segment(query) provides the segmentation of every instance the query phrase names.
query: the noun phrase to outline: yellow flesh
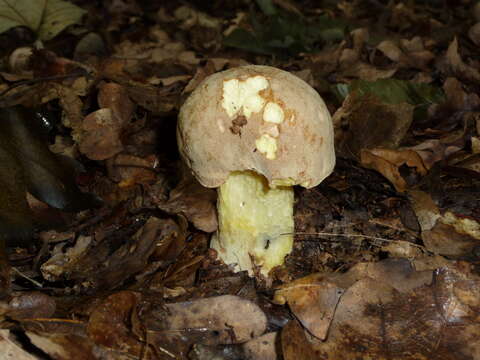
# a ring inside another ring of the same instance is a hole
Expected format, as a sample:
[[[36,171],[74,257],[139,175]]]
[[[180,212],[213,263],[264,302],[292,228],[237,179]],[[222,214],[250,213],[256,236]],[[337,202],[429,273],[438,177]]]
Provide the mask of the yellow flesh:
[[[294,226],[293,211],[294,194],[292,187],[269,188],[265,178],[253,172],[234,172],[219,189],[217,206],[219,222],[219,232],[212,240],[212,247],[218,251],[220,257],[225,263],[234,265],[237,271],[247,270],[252,275],[254,267],[258,267],[261,273],[265,276],[275,266],[283,264],[285,256],[292,251]]]

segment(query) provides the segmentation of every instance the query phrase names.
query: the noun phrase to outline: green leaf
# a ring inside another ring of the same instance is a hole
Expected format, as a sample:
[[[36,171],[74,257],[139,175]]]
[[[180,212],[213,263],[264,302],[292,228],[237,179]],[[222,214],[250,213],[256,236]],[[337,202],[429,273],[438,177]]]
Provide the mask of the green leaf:
[[[256,0],[257,4],[263,13],[268,16],[276,15],[277,11],[275,6],[271,0]]]
[[[67,27],[80,22],[82,17],[86,11],[68,2],[60,0],[0,0],[0,34],[14,27],[21,26],[27,27],[37,34],[38,38],[43,41],[52,39]]]
[[[444,99],[444,93],[440,88],[427,84],[394,79],[382,79],[371,82],[363,80],[356,80],[349,84],[339,84],[335,85],[334,90],[337,96],[343,99],[351,92],[354,91],[360,95],[373,94],[386,103],[393,104],[407,103],[416,106],[442,102]]]
[[[248,51],[255,53],[266,55],[273,55],[274,51],[264,44],[251,33],[243,29],[236,29],[224,39],[224,45]]]
[[[318,18],[316,22],[309,22],[304,18],[292,15],[283,11],[276,10],[275,14],[260,18],[257,14],[251,13],[249,18],[252,31],[248,31],[243,29],[237,29],[224,39],[224,45],[239,48],[244,50],[262,54],[276,55],[281,57],[292,56],[301,52],[309,52],[315,50],[320,45],[319,42],[329,42],[343,39],[345,30],[347,25],[345,22],[324,16]],[[263,13],[268,15],[273,10],[268,8],[268,1],[258,1]]]

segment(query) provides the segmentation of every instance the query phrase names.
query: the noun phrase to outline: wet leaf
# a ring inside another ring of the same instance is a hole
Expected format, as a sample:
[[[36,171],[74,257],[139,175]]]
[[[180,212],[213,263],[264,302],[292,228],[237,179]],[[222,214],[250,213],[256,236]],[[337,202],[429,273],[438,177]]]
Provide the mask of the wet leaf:
[[[86,11],[69,2],[58,0],[40,0],[36,1],[24,0],[16,0],[14,3],[6,0],[0,0],[0,33],[4,32],[14,27],[21,26],[25,26],[29,28],[37,34],[39,39],[44,41],[52,39],[67,27],[73,24],[79,23]]]

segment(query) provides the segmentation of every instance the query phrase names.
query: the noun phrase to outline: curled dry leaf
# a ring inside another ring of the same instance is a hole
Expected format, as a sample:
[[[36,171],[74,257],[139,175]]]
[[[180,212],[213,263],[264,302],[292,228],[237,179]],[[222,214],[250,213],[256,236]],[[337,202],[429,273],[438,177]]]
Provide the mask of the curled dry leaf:
[[[154,182],[156,178],[156,174],[155,167],[158,162],[156,155],[151,155],[144,158],[126,154],[119,154],[113,158],[107,160],[107,165],[110,179],[119,182],[119,187],[126,187],[138,184],[150,184]]]
[[[129,97],[125,88],[115,83],[102,83],[99,87],[98,101],[101,108],[85,117],[82,126],[83,132],[79,144],[80,151],[93,160],[104,160],[110,158],[123,150],[123,145],[121,141],[121,134],[124,127],[130,120],[134,111],[135,106]]]
[[[439,140],[435,139],[430,139],[411,147],[407,148],[416,152],[421,158],[424,165],[426,169],[431,169],[434,164],[446,158],[457,151],[461,150],[461,148],[457,146],[448,145]]]
[[[423,40],[418,35],[410,40],[402,39],[398,44],[391,40],[385,40],[376,46],[381,52],[391,60],[397,63],[402,67],[412,67],[420,69],[427,69],[428,65],[436,56],[430,51],[424,48]]]
[[[67,273],[78,264],[87,253],[92,244],[92,236],[79,236],[76,240],[75,245],[64,250],[65,245],[61,243],[56,245],[49,260],[43,263],[40,269],[44,278],[50,281],[54,281],[60,279],[63,274]]]
[[[427,170],[420,156],[415,152],[411,150],[395,150],[374,148],[376,149],[363,149],[361,152],[361,162],[363,166],[373,169],[379,172],[390,181],[397,191],[404,192],[408,187],[407,183],[400,173],[400,167],[404,165],[415,169],[415,173],[421,176],[426,175]]]
[[[458,41],[456,36],[449,46],[446,55],[446,62],[449,67],[451,72],[457,77],[466,81],[470,81],[479,84],[480,82],[480,74],[479,70],[465,63],[462,59],[459,53],[458,45]]]

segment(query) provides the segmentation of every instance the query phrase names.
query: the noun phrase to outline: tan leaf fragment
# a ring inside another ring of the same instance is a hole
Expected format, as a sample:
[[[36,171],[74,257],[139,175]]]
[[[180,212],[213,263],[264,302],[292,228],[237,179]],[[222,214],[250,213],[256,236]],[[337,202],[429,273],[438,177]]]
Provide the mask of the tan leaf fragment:
[[[397,191],[404,192],[408,187],[405,179],[400,175],[399,166],[406,165],[411,168],[415,168],[416,172],[422,176],[426,175],[427,171],[420,156],[415,152],[411,150],[394,150],[377,148],[375,149],[365,149],[361,151],[361,162],[363,166],[373,169],[379,172],[390,181]]]

